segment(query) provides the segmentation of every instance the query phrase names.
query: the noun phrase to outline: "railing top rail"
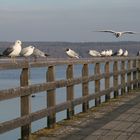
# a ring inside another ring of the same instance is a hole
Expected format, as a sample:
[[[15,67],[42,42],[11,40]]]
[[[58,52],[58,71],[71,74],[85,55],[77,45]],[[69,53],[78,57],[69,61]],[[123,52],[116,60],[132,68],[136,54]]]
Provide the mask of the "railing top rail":
[[[140,60],[140,57],[95,57],[93,58],[85,58],[77,59],[73,59],[67,58],[69,59],[63,58],[53,58],[43,59],[39,59],[39,60],[35,62],[33,61],[29,61],[29,62],[24,60],[24,59],[19,58],[17,59],[17,63],[14,63],[10,60],[12,59],[1,59],[0,62],[0,70],[7,69],[18,69],[32,67],[41,67],[50,66],[61,65],[78,64],[83,64],[88,63],[86,64],[95,63],[102,63],[110,61],[110,62],[113,61],[119,61],[136,60]]]

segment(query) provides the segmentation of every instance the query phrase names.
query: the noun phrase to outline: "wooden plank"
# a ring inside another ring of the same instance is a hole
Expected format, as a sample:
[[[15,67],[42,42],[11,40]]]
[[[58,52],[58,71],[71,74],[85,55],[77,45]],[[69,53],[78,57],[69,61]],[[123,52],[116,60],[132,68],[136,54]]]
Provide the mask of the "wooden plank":
[[[100,75],[100,63],[95,63],[95,71],[94,69],[95,75]],[[99,92],[100,90],[100,80],[95,80],[95,92]],[[101,102],[101,98],[99,97],[95,99],[95,106],[98,106]]]
[[[105,89],[108,89],[110,85],[110,74],[109,76],[110,69],[109,62],[106,62],[105,65],[105,75],[106,73],[105,82]],[[107,95],[106,93],[105,100],[106,101],[110,100],[110,93],[108,93]]]
[[[84,82],[83,80],[82,85],[82,95],[83,97],[88,95],[89,94],[88,81]],[[84,64],[82,70],[82,77],[85,78],[83,77],[88,77],[88,64]],[[89,103],[87,102],[85,102],[82,104],[82,108],[83,112],[87,112],[87,111],[89,107]]]
[[[61,58],[48,58],[46,62],[46,59],[43,59],[36,62],[31,62],[29,63],[31,64],[26,64],[23,59],[19,59],[17,64],[13,63],[11,63],[11,59],[8,60],[6,59],[0,62],[0,70],[9,69],[18,69],[25,68],[28,66],[26,65],[30,65],[31,69],[33,67],[44,67],[48,66],[47,67],[51,66],[62,65],[67,64],[65,65],[74,64],[83,64],[88,63],[86,64],[92,63],[96,63],[96,62],[98,63],[105,62],[103,63],[108,62],[119,61],[136,60],[140,60],[140,57],[119,57],[121,58],[117,57],[105,57],[107,58],[102,57],[100,58],[95,58],[97,59],[90,58],[86,58],[76,59],[72,60],[74,59],[69,60],[71,59]]]
[[[48,108],[51,107],[55,106],[56,102],[55,91],[55,89],[50,89],[52,90],[47,90],[47,106]],[[46,73],[46,78],[47,82],[55,81],[55,73],[54,66],[50,66],[49,68],[48,66],[47,75]],[[51,113],[50,116],[48,116],[47,120],[47,124],[48,128],[54,128],[55,126],[56,121],[56,117],[55,113],[56,115],[55,111]]]
[[[74,84],[70,84],[72,85],[68,85],[66,91],[67,89],[67,101],[70,101],[74,99]],[[66,72],[66,76],[67,80],[72,80],[73,78],[73,65],[68,65],[67,68]],[[71,106],[71,107],[67,109],[67,119],[71,119],[74,114],[74,106]]]
[[[28,95],[24,96],[21,96],[20,100],[21,106],[20,104],[21,108],[21,116],[23,116],[28,115],[31,111],[31,105],[30,96]],[[27,68],[23,68],[20,76],[20,83],[21,87],[28,86],[29,74],[29,69]],[[30,133],[31,133],[31,125],[30,123],[21,127],[21,137],[22,139],[26,139],[28,138]]]

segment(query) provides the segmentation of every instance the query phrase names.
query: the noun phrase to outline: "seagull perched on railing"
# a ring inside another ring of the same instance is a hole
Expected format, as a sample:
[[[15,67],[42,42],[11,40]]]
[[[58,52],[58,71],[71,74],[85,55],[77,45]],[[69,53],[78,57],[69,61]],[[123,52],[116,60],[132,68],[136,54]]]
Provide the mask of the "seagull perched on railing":
[[[117,53],[117,56],[122,56],[123,54],[123,50],[121,49],[119,49]]]
[[[126,50],[123,52],[123,56],[128,56],[128,51]]]
[[[67,48],[66,51],[67,55],[72,58],[79,58],[79,54],[72,50],[73,49]]]
[[[24,56],[26,58],[31,55],[32,55],[34,50],[34,46],[30,46],[23,48],[21,51],[21,56]]]
[[[22,48],[21,46],[22,42],[19,40],[15,41],[15,44],[12,46],[3,51],[2,56],[8,56],[12,58],[13,58],[13,62],[17,62],[15,61],[15,57],[19,56],[20,53]]]
[[[111,30],[100,30],[96,32],[101,32],[114,33],[112,34],[116,36],[116,38],[118,38],[125,34],[138,34],[136,32],[130,31],[126,31],[118,32]]]
[[[99,56],[101,56],[100,52],[99,52],[95,50],[89,50],[89,54],[94,57]]]
[[[40,57],[46,58],[48,58],[46,57],[50,55],[46,53],[36,48],[35,48],[33,52],[33,55],[35,59],[35,62],[39,56]]]

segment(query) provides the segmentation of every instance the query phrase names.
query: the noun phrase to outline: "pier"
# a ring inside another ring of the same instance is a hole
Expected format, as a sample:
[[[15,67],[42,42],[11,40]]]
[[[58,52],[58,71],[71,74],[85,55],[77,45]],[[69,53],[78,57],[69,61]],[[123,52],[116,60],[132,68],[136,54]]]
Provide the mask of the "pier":
[[[11,63],[10,60],[5,62],[4,61],[0,63],[0,70],[21,69],[20,80],[20,86],[15,88],[6,89],[0,90],[0,101],[8,100],[19,97],[20,99],[20,112],[21,116],[17,118],[4,122],[0,123],[0,132],[1,134],[17,128],[21,128],[21,138],[19,139],[25,140],[34,139],[43,140],[51,138],[54,139],[58,139],[57,136],[49,135],[48,131],[57,130],[59,139],[72,139],[76,138],[89,140],[99,136],[100,134],[104,136],[105,135],[112,132],[113,135],[111,135],[110,139],[118,134],[114,129],[111,131],[117,124],[117,120],[122,125],[119,129],[126,129],[130,125],[137,123],[136,120],[133,120],[138,114],[134,113],[139,111],[139,105],[140,97],[139,93],[140,83],[140,57],[101,57],[103,58],[62,59],[50,59],[34,62],[29,62],[21,60],[18,60],[17,63]],[[32,94],[37,95],[44,91],[46,92],[46,108],[42,108],[41,110],[35,112],[31,112],[31,101],[30,101]],[[39,68],[44,66],[46,69],[46,74],[43,76],[46,77],[46,81],[38,84],[30,84],[30,69],[35,68]],[[46,118],[46,128],[37,132],[33,134],[31,132],[32,127],[31,126],[32,122],[36,121],[43,118]],[[56,102],[56,89],[61,88],[66,87],[66,100],[58,104]],[[66,78],[64,78],[57,80],[55,78],[55,68],[61,65],[65,65],[66,67],[64,74]],[[71,127],[64,127],[62,126],[71,126],[73,125],[76,130],[73,131],[67,135],[60,137],[61,133],[56,127],[62,127],[63,129],[68,128],[73,128]],[[63,121],[56,123],[56,113],[60,112],[66,110],[66,119],[63,124]],[[81,84],[82,97],[75,98],[74,87],[79,84]],[[81,77],[74,76],[74,67],[77,65],[82,65],[81,72]],[[78,105],[82,105],[82,112],[79,114],[75,114],[74,108]],[[134,114],[136,114],[132,119],[131,123],[123,121],[128,117]],[[89,92],[89,86],[91,86],[90,82],[94,82],[95,91]],[[97,110],[101,113],[99,119],[95,119]],[[89,74],[89,66],[93,65],[93,72]],[[90,107],[89,102],[94,101],[94,106]],[[104,87],[102,90],[101,80],[104,80]],[[114,105],[112,104],[116,102],[122,103],[123,104]],[[40,134],[46,130],[48,135]],[[104,96],[104,102],[102,102],[100,98]],[[119,120],[120,114],[124,115]],[[77,121],[73,121],[77,118],[81,118]],[[106,109],[105,114],[103,109]],[[112,106],[111,110],[110,110],[111,104]],[[107,127],[106,125],[110,123]],[[126,114],[122,114],[126,112]],[[133,136],[137,135],[137,133]],[[79,120],[83,119],[82,121]]]

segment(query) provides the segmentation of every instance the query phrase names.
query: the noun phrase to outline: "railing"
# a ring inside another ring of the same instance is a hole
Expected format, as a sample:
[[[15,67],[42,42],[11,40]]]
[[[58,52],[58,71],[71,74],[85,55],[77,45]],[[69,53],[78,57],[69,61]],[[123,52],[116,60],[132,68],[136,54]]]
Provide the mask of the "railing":
[[[119,95],[119,90],[121,91],[121,95],[129,93],[131,91],[136,89],[140,87],[140,57],[109,57],[111,58],[106,57],[106,58],[81,59],[80,59],[49,59],[46,61],[31,62],[29,63],[24,61],[20,61],[19,60],[17,64],[8,62],[4,63],[0,63],[0,70],[13,69],[22,69],[20,77],[20,87],[7,89],[3,90],[0,90],[0,101],[6,100],[14,98],[20,97],[21,117],[16,118],[12,120],[0,123],[0,133],[4,133],[13,129],[21,127],[21,139],[27,139],[31,132],[31,123],[42,118],[47,117],[48,121],[46,125],[49,129],[55,127],[56,121],[56,113],[67,109],[67,119],[71,119],[71,118],[75,113],[73,108],[77,105],[82,104],[82,111],[85,112],[89,109],[89,101],[95,100],[95,106],[101,105],[101,96],[105,95],[105,101],[110,100],[111,91],[115,95],[112,97],[117,98]],[[46,79],[46,83],[34,84],[29,85],[29,69],[36,67],[47,67]],[[35,112],[30,112],[31,105],[30,98],[32,94],[38,94],[43,91],[46,91],[47,100],[47,104],[46,108]],[[56,88],[61,88],[66,86],[66,93],[67,101],[59,104],[56,104],[55,92]],[[66,72],[66,79],[59,80],[55,80],[55,68],[59,65],[67,65]],[[82,97],[74,98],[74,86],[78,84],[82,84]],[[74,77],[73,67],[78,64],[82,64],[82,71],[81,69],[82,76],[78,77]],[[95,92],[89,94],[89,82],[95,81]],[[89,75],[88,65],[94,65],[93,75]],[[104,79],[105,89],[101,90],[100,79]],[[104,71],[102,74],[101,72],[100,64],[104,64]],[[110,86],[110,78],[113,77],[113,87]],[[113,72],[110,71],[110,66],[113,65]],[[119,84],[118,79],[121,75],[121,81]]]

